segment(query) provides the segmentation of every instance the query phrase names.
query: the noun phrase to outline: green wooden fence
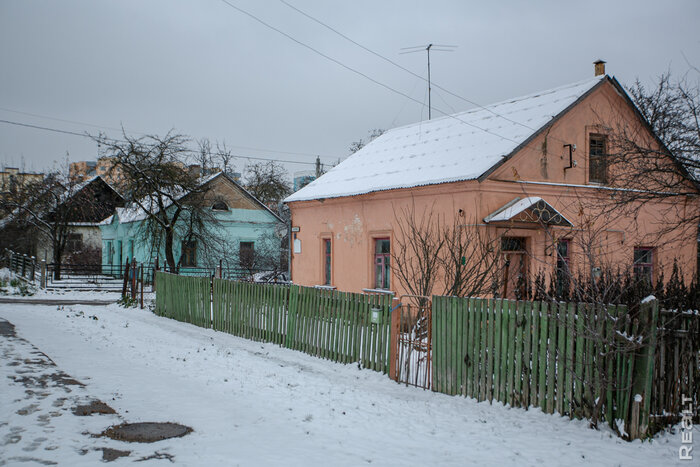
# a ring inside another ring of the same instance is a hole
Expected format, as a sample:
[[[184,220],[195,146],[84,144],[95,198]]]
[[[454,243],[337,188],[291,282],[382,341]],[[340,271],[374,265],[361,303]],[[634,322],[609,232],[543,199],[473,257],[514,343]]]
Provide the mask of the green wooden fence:
[[[323,358],[342,363],[360,362],[363,367],[386,373],[388,369],[390,336],[390,314],[391,296],[349,293],[304,287],[291,286],[289,316],[285,346]]]
[[[240,282],[218,279],[214,279],[213,286],[213,329],[256,341],[271,342],[281,345],[285,344],[290,286],[271,284],[260,284]]]
[[[156,309],[156,314],[166,317],[204,327],[211,327],[211,280],[206,277],[184,277],[166,273],[158,272],[157,280]]]
[[[156,314],[257,341],[270,342],[315,356],[343,363],[360,363],[363,367],[386,373],[389,363],[391,295],[355,294],[307,287],[248,283],[206,278],[187,277],[157,272]]]
[[[624,306],[595,307],[591,305],[445,297],[433,297],[433,387],[435,391],[472,397],[481,400],[496,400],[515,407],[537,406],[547,413],[558,413],[572,417],[593,417],[595,404],[600,403],[605,420],[617,427],[621,420],[630,439],[644,436],[648,430],[658,302],[645,303],[633,320]]]

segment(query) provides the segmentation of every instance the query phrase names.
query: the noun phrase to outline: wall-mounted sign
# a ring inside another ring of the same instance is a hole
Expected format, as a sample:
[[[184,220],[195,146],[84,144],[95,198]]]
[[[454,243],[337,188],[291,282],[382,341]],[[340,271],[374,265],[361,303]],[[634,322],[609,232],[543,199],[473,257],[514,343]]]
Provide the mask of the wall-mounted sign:
[[[298,226],[294,226],[291,228],[291,232],[298,232],[300,231],[300,227]]]
[[[296,254],[300,254],[301,252],[301,240],[299,239],[295,239],[293,242],[293,252]]]

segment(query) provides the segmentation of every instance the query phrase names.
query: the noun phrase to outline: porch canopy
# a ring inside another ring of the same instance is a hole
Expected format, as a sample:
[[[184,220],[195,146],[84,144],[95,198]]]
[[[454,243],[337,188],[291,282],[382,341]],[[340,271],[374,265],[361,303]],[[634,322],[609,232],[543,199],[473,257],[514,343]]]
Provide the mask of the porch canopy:
[[[484,218],[484,223],[515,222],[535,223],[540,224],[573,227],[573,224],[554,208],[540,197],[528,197],[522,199],[517,197]]]

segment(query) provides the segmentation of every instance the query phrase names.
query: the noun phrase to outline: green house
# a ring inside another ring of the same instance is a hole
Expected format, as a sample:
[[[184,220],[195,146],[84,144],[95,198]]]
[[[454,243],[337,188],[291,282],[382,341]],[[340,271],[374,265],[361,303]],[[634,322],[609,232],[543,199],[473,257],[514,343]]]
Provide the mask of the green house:
[[[187,235],[187,216],[181,216],[177,222],[173,253],[180,273],[200,274],[205,269],[211,271],[221,262],[228,271],[254,272],[265,268],[266,264],[280,260],[281,236],[285,230],[284,221],[222,171],[202,181],[202,185],[206,187],[203,199],[209,225],[204,226],[209,237],[194,240]],[[123,271],[124,263],[131,260],[148,265],[154,265],[157,259],[162,268],[165,262],[164,239],[152,239],[144,232],[148,215],[137,205],[116,209],[114,214],[103,221],[100,227],[102,235],[102,264],[104,273],[113,274]]]

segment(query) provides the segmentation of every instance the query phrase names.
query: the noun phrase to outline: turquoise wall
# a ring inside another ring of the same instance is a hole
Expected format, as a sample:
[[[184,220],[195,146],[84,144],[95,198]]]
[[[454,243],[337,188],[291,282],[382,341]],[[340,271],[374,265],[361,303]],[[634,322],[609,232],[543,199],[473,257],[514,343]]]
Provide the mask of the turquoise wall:
[[[198,244],[196,257],[197,267],[212,267],[222,259],[225,263],[238,253],[239,242],[253,242],[257,244],[266,236],[272,236],[282,223],[268,210],[230,209],[226,211],[210,211],[217,221],[211,228],[216,232],[217,241],[215,246],[216,252],[208,252]],[[156,251],[156,247],[144,239],[140,231],[143,221],[121,223],[119,219],[119,210],[117,210],[110,224],[101,226],[103,246],[102,251],[102,262],[104,271],[108,273],[116,271],[119,264],[123,265],[127,259],[135,258],[138,263],[153,264],[157,255],[161,266],[165,263],[164,247]],[[182,238],[176,234],[173,251],[177,263],[181,255]],[[160,243],[164,244],[164,238]]]

